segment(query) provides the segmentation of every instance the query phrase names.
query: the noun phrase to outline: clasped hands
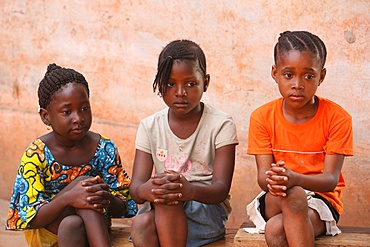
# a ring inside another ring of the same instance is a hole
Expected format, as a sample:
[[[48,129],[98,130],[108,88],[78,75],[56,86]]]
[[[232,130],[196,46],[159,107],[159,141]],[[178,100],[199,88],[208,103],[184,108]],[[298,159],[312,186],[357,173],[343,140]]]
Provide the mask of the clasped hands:
[[[179,204],[180,201],[185,201],[190,199],[185,196],[189,194],[186,192],[189,188],[190,184],[186,178],[181,174],[172,170],[165,170],[164,172],[155,174],[151,176],[151,183],[153,188],[151,190],[153,198],[153,202],[156,204],[175,205]]]
[[[74,198],[73,206],[76,208],[89,208],[99,212],[104,213],[106,209],[110,206],[110,201],[109,197],[110,197],[109,185],[104,182],[99,176],[95,176],[97,177],[86,178],[82,180],[75,186],[69,191],[73,193],[72,195]]]
[[[285,162],[281,160],[275,163],[272,163],[270,169],[265,172],[266,176],[267,188],[272,196],[280,196],[285,197],[287,189],[291,187],[290,184],[290,179],[289,179],[292,174],[291,170],[285,167]]]

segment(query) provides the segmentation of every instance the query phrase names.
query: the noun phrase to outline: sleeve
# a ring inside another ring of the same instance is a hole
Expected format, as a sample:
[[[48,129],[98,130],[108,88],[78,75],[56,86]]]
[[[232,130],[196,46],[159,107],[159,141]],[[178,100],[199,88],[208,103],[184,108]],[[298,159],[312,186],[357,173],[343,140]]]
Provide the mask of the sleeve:
[[[352,121],[352,117],[348,114],[344,114],[344,116],[340,116],[337,120],[333,121],[334,123],[330,130],[328,140],[323,150],[328,154],[343,154],[346,156],[353,156],[353,140]]]
[[[6,224],[6,229],[17,230],[25,229],[29,228],[29,223],[35,216],[40,207],[46,203],[50,202],[51,198],[45,194],[43,174],[44,170],[43,167],[46,167],[46,162],[44,152],[44,144],[40,141],[35,140],[24,153],[18,166],[17,173],[10,202]]]
[[[136,136],[136,149],[147,153],[151,153],[151,147],[149,137],[147,133],[147,130],[143,121],[141,121],[138,128]]]
[[[250,154],[254,155],[259,154],[272,154],[272,150],[271,135],[268,130],[266,124],[268,121],[268,119],[263,117],[263,116],[258,109],[251,114],[250,118],[250,122],[248,136],[248,144],[247,153]]]
[[[232,144],[236,144],[236,146],[239,142],[238,141],[236,126],[231,116],[229,116],[223,123],[221,126],[220,130],[216,136],[215,147],[217,149],[224,146]]]
[[[110,193],[115,196],[122,200],[126,205],[128,209],[126,215],[123,215],[122,218],[129,218],[135,216],[137,212],[137,205],[132,199],[129,192],[129,188],[131,180],[127,172],[125,171],[121,162],[120,156],[117,148],[113,141],[107,140],[104,146],[104,149],[107,154],[103,159],[104,165],[103,178],[104,182],[110,186]]]

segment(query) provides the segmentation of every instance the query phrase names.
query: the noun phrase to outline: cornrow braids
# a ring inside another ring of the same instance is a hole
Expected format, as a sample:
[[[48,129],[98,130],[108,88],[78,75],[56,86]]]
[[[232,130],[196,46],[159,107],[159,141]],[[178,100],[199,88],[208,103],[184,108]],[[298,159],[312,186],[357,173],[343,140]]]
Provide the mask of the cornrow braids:
[[[317,36],[309,32],[305,31],[286,31],[281,33],[279,39],[278,37],[278,42],[275,46],[274,51],[274,60],[276,65],[278,56],[279,55],[293,50],[304,51],[309,51],[313,54],[317,56],[321,62],[323,68],[324,67],[326,60],[327,53],[325,45],[323,41]]]
[[[172,69],[173,61],[177,59],[182,60],[190,60],[198,63],[202,73],[206,76],[206,60],[205,55],[203,51],[199,45],[192,41],[188,40],[176,40],[169,43],[161,52],[159,56],[157,73],[154,80],[153,85],[153,89],[154,93],[158,88],[158,95],[165,95],[166,91],[167,85],[170,75]]]
[[[68,68],[62,68],[54,63],[48,65],[47,70],[44,77],[39,84],[38,91],[39,107],[46,109],[50,102],[52,95],[56,92],[63,86],[71,82],[80,83],[85,86],[89,96],[89,87],[87,82],[82,74],[72,69]]]

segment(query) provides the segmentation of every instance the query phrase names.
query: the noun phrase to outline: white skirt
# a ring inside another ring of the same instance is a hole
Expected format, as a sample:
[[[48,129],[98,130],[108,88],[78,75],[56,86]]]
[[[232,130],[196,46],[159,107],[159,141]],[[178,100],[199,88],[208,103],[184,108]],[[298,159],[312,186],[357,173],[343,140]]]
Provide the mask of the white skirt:
[[[330,235],[334,236],[341,233],[341,231],[336,224],[336,222],[329,208],[322,200],[312,197],[315,193],[310,191],[305,190],[307,195],[308,207],[316,211],[319,215],[321,220],[325,222],[326,226],[326,235]],[[247,205],[246,209],[251,221],[255,224],[256,230],[260,233],[264,233],[266,223],[260,212],[260,204],[259,199],[267,192],[262,191],[251,203]]]

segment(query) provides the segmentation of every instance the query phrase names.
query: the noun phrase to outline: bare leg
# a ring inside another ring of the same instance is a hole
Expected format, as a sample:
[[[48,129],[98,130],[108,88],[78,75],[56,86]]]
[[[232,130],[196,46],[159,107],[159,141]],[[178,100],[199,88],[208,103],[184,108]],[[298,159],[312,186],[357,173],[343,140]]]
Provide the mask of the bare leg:
[[[183,204],[173,206],[161,205],[156,205],[155,210],[155,220],[159,241],[161,247],[171,247],[175,246],[180,247],[185,247],[187,238],[187,219],[184,211]]]
[[[266,225],[265,234],[266,240],[269,246],[314,246],[314,242],[315,236],[322,234],[325,229],[324,223],[319,218],[318,214],[313,212],[313,210],[308,208],[308,206],[305,192],[301,187],[293,187],[287,191],[287,197],[275,197],[268,194],[266,196],[266,215],[269,219]]]
[[[160,247],[154,218],[155,217],[154,210],[150,211],[136,216],[135,217],[132,223],[131,232],[131,236],[135,247]]]
[[[283,223],[283,216],[282,214],[278,214],[267,221],[265,229],[265,238],[266,242],[269,247],[283,247],[288,246],[288,242],[287,241]]]
[[[107,223],[105,218],[104,215],[93,210],[87,209],[76,209],[76,214],[80,216],[83,220],[87,237],[90,247],[109,247],[111,246]]]
[[[61,247],[81,247],[88,246],[88,242],[86,238],[86,234],[83,221],[80,216],[75,215],[72,215],[65,217],[60,223],[58,230],[58,246]]]

